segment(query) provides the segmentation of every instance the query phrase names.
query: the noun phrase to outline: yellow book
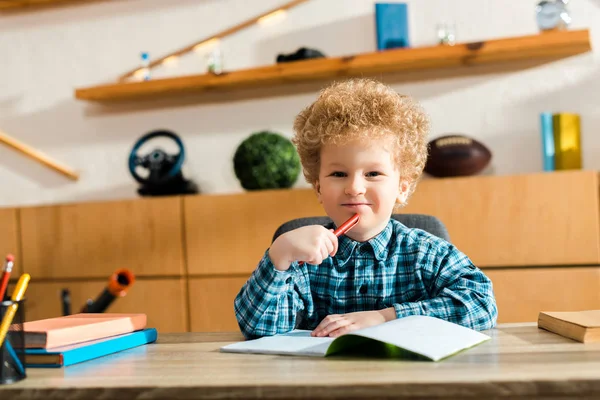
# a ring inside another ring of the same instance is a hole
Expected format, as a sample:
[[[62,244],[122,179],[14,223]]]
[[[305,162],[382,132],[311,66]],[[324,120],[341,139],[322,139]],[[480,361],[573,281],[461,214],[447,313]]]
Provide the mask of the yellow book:
[[[538,318],[538,327],[568,338],[570,338],[583,343],[600,342],[600,310],[584,310],[586,311],[563,312],[540,312]]]
[[[553,115],[553,127],[555,151],[555,170],[582,169],[580,123],[580,115],[571,113],[559,113]]]

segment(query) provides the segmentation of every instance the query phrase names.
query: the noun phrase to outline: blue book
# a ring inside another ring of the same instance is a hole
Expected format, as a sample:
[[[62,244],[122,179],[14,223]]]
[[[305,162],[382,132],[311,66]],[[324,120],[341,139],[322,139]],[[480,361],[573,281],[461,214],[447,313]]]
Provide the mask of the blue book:
[[[553,117],[553,113],[544,112],[540,114],[542,150],[543,166],[543,171],[555,171],[555,145],[554,140]]]
[[[401,3],[375,3],[375,20],[377,39],[377,46],[378,50],[409,47],[408,15],[407,4]]]
[[[25,349],[25,363],[27,368],[60,368],[90,360],[146,344],[155,342],[157,338],[157,331],[154,327],[130,333],[76,344],[48,349]]]

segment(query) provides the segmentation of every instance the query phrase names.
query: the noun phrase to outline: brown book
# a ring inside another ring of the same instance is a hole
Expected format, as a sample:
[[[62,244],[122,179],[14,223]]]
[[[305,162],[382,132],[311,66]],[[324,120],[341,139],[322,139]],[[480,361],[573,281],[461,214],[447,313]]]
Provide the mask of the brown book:
[[[538,319],[538,327],[575,340],[583,343],[600,342],[600,310],[584,310],[586,311],[562,312],[540,312]]]
[[[25,348],[51,348],[70,345],[87,341],[100,339],[132,332],[146,328],[147,316],[143,314],[93,313],[82,313],[72,315],[28,322],[23,323],[23,328],[25,335]]]

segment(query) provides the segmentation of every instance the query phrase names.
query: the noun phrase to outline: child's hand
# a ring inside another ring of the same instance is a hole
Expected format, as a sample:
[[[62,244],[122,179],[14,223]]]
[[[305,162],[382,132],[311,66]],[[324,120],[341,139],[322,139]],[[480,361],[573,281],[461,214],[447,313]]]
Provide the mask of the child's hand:
[[[326,336],[335,337],[360,329],[381,324],[388,321],[396,318],[394,307],[377,311],[370,311],[356,312],[342,315],[338,314],[333,314],[325,317],[317,327],[312,331],[311,336],[325,337]]]
[[[338,240],[332,231],[320,225],[310,225],[293,230],[281,235],[274,241],[269,250],[269,256],[275,268],[281,271],[287,270],[293,261],[302,261],[316,265],[321,264],[323,260],[336,254],[338,246]]]

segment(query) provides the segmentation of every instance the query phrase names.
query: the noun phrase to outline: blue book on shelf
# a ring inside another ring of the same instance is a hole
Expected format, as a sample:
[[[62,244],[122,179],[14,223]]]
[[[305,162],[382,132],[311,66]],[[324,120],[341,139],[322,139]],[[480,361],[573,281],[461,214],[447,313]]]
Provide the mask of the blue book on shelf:
[[[77,344],[49,349],[25,349],[25,363],[27,368],[60,368],[90,360],[146,344],[155,342],[157,338],[157,331],[154,327],[145,329],[126,334],[108,337],[102,339],[79,343]]]
[[[553,117],[553,113],[544,112],[540,114],[542,150],[543,166],[543,171],[555,171],[555,145],[554,140]]]
[[[378,50],[409,47],[408,15],[407,4],[403,3],[375,3],[375,19],[377,42],[377,46]]]

